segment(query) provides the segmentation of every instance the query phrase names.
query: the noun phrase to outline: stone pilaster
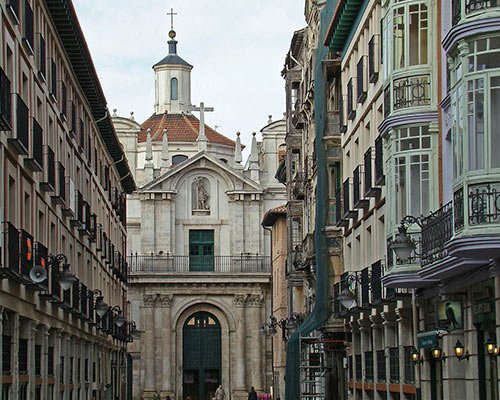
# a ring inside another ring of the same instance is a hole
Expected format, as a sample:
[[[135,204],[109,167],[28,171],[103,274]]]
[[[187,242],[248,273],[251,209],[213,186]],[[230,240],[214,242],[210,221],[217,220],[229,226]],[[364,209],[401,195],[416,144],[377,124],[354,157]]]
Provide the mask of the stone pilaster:
[[[170,343],[171,343],[172,330],[171,323],[171,308],[173,301],[173,295],[161,294],[157,299],[157,304],[160,308],[162,313],[161,342],[162,366],[161,397],[163,399],[169,396],[173,399],[175,396],[173,390],[172,367],[173,363],[171,347]],[[158,351],[161,349],[158,346]]]
[[[247,304],[248,308],[246,313],[247,317],[247,333],[250,337],[248,342],[250,347],[246,351],[247,356],[246,361],[246,365],[249,366],[249,374],[250,382],[248,382],[248,386],[254,386],[257,392],[261,392],[263,389],[263,372],[261,368],[262,358],[262,339],[260,335],[260,328],[262,324],[262,317],[263,295],[259,294],[254,294],[248,296]]]
[[[145,398],[152,398],[152,396],[155,391],[155,383],[154,342],[154,335],[153,328],[154,326],[153,315],[155,303],[155,296],[151,294],[146,294],[143,296],[144,320],[144,337],[143,348],[145,372],[144,376],[145,378],[143,396]]]
[[[246,375],[246,371],[245,346],[246,340],[245,317],[246,312],[245,309],[247,295],[235,295],[234,298],[236,325],[235,362],[236,368],[234,374],[234,379],[233,398],[243,398],[247,394]]]
[[[154,298],[155,303],[153,313],[153,323],[154,349],[153,353],[154,361],[154,370],[155,382],[154,386],[157,391],[162,387],[163,376],[162,369],[162,336],[163,332],[162,311],[159,300],[161,295],[156,294]]]

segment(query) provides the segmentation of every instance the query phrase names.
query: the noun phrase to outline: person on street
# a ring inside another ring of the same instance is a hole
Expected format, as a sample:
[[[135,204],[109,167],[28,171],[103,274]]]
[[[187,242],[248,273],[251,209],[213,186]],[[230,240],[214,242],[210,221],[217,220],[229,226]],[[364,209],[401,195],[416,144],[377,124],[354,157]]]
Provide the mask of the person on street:
[[[248,395],[248,400],[258,400],[257,394],[254,389],[254,387],[251,387],[251,389]]]
[[[220,384],[215,393],[215,399],[218,400],[224,400],[226,396],[225,393],[224,389],[222,388],[222,384],[221,386]]]

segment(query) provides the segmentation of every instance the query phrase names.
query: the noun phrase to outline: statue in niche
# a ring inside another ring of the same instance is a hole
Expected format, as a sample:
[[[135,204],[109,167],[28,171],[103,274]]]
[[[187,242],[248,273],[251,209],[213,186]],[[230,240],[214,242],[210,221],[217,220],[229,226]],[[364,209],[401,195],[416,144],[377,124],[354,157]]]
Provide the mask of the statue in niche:
[[[205,178],[201,177],[197,178],[193,181],[192,191],[193,199],[193,210],[210,210],[210,206],[209,201],[210,198],[209,193],[209,181]]]

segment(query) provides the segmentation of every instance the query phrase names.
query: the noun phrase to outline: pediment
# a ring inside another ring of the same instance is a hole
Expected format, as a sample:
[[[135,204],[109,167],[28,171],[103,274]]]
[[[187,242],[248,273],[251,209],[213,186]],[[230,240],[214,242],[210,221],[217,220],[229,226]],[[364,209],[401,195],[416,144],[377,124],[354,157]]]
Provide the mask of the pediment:
[[[196,171],[200,171],[204,170],[208,173],[217,174],[226,184],[228,190],[259,192],[263,190],[260,185],[247,177],[243,175],[242,171],[237,170],[218,159],[203,151],[184,161],[149,183],[138,189],[144,192],[152,191],[157,192],[169,192],[176,191],[178,182],[182,180],[184,176]]]
[[[116,131],[120,131],[133,130],[140,131],[141,129],[141,125],[134,120],[127,118],[123,117],[113,116],[112,119],[113,125]]]

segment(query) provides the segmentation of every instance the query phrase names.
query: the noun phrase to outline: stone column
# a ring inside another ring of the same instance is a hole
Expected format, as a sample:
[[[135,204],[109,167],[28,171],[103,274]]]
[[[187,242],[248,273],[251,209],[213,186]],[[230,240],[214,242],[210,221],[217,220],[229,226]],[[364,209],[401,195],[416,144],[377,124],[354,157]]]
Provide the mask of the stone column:
[[[245,378],[246,374],[245,344],[246,342],[245,317],[245,313],[246,295],[235,295],[234,299],[236,323],[236,339],[234,355],[235,357],[235,363],[236,367],[234,373],[234,381],[233,398],[244,398],[247,392],[247,387]]]
[[[155,389],[158,391],[162,386],[162,332],[162,310],[160,307],[160,295],[156,294],[154,299],[155,303],[153,314],[153,326],[154,348],[153,352],[154,362]]]
[[[249,375],[250,379],[249,386],[254,386],[256,391],[258,392],[263,390],[263,384],[261,364],[262,362],[262,351],[260,329],[262,322],[261,311],[263,303],[263,295],[259,294],[254,295],[250,295],[248,299],[247,326],[246,334],[250,337],[249,342],[250,346],[247,350],[246,365],[249,366],[250,371]]]
[[[161,347],[162,365],[161,394],[162,399],[168,396],[172,398],[174,397],[173,389],[172,368],[173,364],[171,346],[171,334],[172,330],[171,323],[171,308],[173,300],[173,295],[160,295],[158,298],[158,303],[161,308],[162,314],[161,341],[161,346],[157,348],[158,353]]]
[[[143,296],[143,300],[144,326],[144,333],[143,352],[145,360],[145,373],[144,392],[143,394],[144,398],[152,398],[152,396],[155,391],[155,381],[154,348],[153,315],[155,299],[155,295],[147,294]]]

